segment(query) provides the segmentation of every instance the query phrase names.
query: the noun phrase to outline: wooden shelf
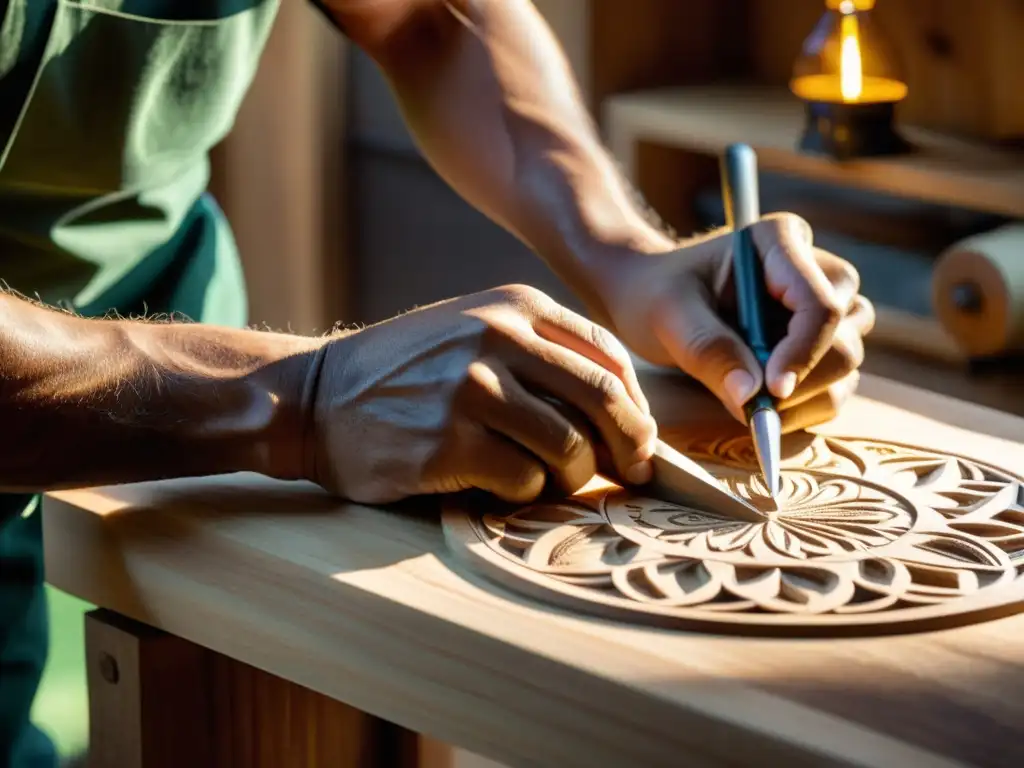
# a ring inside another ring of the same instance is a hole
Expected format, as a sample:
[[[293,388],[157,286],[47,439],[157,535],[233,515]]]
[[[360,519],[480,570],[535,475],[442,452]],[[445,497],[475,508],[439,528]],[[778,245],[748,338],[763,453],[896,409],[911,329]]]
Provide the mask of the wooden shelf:
[[[898,157],[840,162],[799,152],[796,147],[804,122],[804,106],[784,89],[738,86],[704,86],[614,95],[605,101],[603,119],[610,147],[634,179],[636,144],[643,141],[714,156],[732,142],[745,142],[756,148],[762,169],[901,196],[1024,219],[1024,153],[1002,150],[908,127],[900,130],[917,148],[914,153]]]
[[[907,156],[841,162],[797,151],[797,143],[804,124],[804,111],[800,102],[783,89],[741,86],[698,86],[621,94],[605,100],[603,119],[608,144],[626,174],[658,213],[684,232],[696,225],[685,214],[698,187],[717,176],[717,156],[731,142],[746,142],[757,150],[762,170],[903,197],[1024,219],[1024,155],[910,128],[902,129],[918,150]],[[870,338],[872,345],[902,348],[946,364],[963,365],[968,358],[933,318],[920,317],[895,308],[876,305],[877,323]],[[664,151],[683,150],[674,157]]]

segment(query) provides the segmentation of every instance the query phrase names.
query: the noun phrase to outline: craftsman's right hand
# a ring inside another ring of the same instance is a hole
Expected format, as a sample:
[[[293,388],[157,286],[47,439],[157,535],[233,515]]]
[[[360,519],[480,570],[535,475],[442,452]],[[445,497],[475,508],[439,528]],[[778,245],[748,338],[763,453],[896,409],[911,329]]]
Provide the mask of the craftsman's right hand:
[[[542,491],[548,471],[569,493],[579,489],[595,475],[598,452],[606,450],[621,477],[637,484],[649,480],[656,428],[626,350],[611,334],[531,287],[509,286],[439,303],[385,321],[329,343],[319,372],[314,403],[310,478],[332,492],[362,503],[388,503],[413,495],[454,492],[472,488],[488,491],[509,502],[529,502]],[[548,397],[573,405],[588,422],[577,424],[543,398]]]

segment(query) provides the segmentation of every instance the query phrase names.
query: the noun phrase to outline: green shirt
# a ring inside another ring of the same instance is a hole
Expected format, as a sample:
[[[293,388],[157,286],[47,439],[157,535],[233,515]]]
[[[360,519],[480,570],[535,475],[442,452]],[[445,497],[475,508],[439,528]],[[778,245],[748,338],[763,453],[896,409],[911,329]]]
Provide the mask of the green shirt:
[[[247,311],[242,271],[228,224],[206,190],[209,177],[208,151],[227,134],[252,79],[278,7],[278,0],[0,0],[0,278],[19,292],[69,306],[86,315],[178,312],[197,320],[237,326],[245,323]],[[28,496],[0,496],[0,765],[24,768],[55,765],[51,744],[28,725],[28,714],[45,659],[47,639],[39,513],[20,514],[37,501]]]

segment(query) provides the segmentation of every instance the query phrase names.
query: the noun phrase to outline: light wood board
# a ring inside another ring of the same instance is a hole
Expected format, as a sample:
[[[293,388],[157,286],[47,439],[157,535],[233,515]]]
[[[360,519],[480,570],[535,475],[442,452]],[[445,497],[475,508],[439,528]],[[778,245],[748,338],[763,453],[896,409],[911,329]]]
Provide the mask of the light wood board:
[[[511,766],[860,765],[884,766],[1015,765],[1023,763],[1024,616],[930,634],[851,640],[786,640],[711,636],[633,626],[561,611],[463,574],[447,551],[434,504],[385,511],[335,501],[306,484],[278,483],[252,476],[226,477],[64,492],[47,497],[44,506],[48,579],[64,590],[413,730]],[[1024,467],[1024,420],[865,375],[859,396],[828,429],[833,432],[942,447],[1017,471]],[[675,378],[645,371],[643,381],[667,440],[724,417]]]

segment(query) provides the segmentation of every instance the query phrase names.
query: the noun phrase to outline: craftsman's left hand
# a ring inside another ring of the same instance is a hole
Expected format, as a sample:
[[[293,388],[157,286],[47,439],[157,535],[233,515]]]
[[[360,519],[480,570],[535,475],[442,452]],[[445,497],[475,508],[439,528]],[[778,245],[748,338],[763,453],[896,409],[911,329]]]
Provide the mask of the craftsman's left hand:
[[[678,250],[663,255],[632,254],[623,261],[615,285],[602,298],[615,332],[634,352],[656,365],[677,366],[707,386],[741,422],[743,404],[767,381],[768,390],[778,398],[784,432],[807,428],[830,420],[855,390],[864,353],[863,338],[874,325],[874,309],[859,292],[859,276],[850,263],[813,246],[811,227],[799,216],[778,213],[762,219],[752,227],[753,238],[762,259],[768,292],[773,299],[769,320],[775,346],[764,374],[751,351],[734,329],[735,294],[731,276],[731,232],[725,232],[681,244]]]

